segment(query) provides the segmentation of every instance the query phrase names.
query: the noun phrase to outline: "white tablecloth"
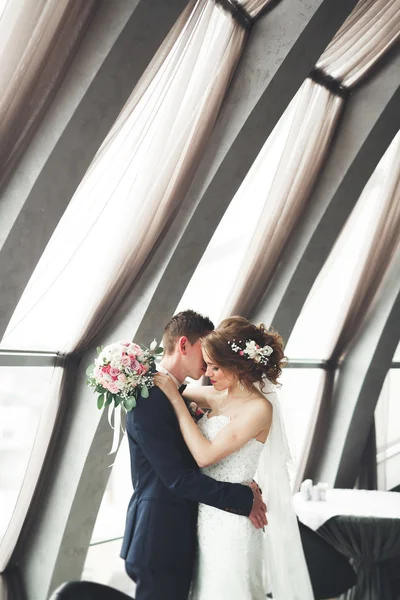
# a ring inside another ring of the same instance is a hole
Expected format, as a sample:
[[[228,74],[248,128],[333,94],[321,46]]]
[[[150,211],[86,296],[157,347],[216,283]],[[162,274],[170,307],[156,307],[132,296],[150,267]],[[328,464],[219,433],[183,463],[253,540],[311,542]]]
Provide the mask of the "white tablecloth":
[[[340,489],[327,490],[327,500],[322,502],[310,501],[305,501],[300,493],[294,494],[294,507],[300,521],[312,529],[316,530],[331,518],[340,515],[350,515],[360,517],[364,516],[366,517],[371,516],[381,518],[395,518],[400,519],[400,493],[392,492],[362,490]]]

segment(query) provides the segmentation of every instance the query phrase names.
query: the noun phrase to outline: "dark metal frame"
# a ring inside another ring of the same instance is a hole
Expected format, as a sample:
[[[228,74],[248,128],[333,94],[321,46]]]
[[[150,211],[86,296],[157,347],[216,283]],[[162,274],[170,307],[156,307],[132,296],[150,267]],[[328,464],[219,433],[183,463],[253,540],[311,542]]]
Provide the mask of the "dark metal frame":
[[[343,84],[341,80],[335,78],[326,73],[321,69],[316,67],[310,72],[309,78],[318,84],[326,88],[332,93],[342,98],[347,99],[350,94],[350,90]]]
[[[61,357],[60,353],[53,352],[20,350],[12,350],[0,349],[0,367],[7,366],[23,367],[28,366],[55,366],[57,359]],[[305,369],[310,368],[314,369],[335,370],[338,366],[334,361],[315,359],[302,359],[292,358],[288,360],[287,368],[300,368]],[[388,369],[400,369],[400,361],[393,361]]]
[[[254,21],[250,15],[240,3],[236,0],[214,0],[216,4],[218,4],[233,16],[233,17],[243,28],[247,30],[251,29]]]

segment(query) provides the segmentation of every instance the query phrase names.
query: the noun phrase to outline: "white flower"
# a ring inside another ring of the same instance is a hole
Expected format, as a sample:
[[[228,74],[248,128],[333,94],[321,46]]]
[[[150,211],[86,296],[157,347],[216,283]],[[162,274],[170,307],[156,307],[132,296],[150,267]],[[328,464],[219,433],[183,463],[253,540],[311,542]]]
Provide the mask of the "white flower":
[[[262,348],[262,350],[264,355],[268,357],[273,353],[273,348],[268,345],[267,345]]]
[[[244,353],[248,355],[249,358],[254,359],[257,355],[259,351],[255,342],[255,341],[252,340],[248,342],[247,341]]]
[[[150,346],[150,350],[153,351],[157,348],[157,344],[158,345],[156,340],[155,339],[151,342]]]

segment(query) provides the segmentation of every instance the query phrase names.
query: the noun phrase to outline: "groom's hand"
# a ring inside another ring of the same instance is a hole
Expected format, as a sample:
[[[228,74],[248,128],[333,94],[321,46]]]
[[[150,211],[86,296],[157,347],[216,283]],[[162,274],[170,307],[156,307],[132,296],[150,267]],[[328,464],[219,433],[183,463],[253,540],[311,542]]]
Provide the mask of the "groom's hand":
[[[258,486],[254,481],[250,485],[254,496],[253,507],[249,517],[256,529],[260,529],[267,525],[268,522],[266,516],[266,512],[267,508],[262,498],[260,490]]]

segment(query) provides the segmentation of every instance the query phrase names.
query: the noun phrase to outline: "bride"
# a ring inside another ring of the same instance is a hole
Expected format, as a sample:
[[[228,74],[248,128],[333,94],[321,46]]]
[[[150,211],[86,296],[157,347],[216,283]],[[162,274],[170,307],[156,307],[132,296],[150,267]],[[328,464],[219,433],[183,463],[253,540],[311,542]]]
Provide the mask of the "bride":
[[[184,392],[185,400],[209,410],[196,424],[188,412],[185,402],[168,375],[158,373],[153,380],[167,396],[175,411],[182,434],[189,449],[202,471],[216,480],[247,484],[256,478],[262,490],[268,509],[268,524],[265,531],[255,529],[249,520],[203,504],[199,504],[198,523],[198,554],[196,572],[192,585],[190,600],[265,600],[267,592],[276,600],[313,600],[313,594],[303,553],[296,518],[292,506],[292,497],[288,469],[290,457],[281,411],[275,390],[284,357],[282,340],[277,333],[267,331],[263,324],[257,327],[242,317],[232,317],[225,320],[213,331],[202,340],[203,355],[212,386],[192,387]]]

